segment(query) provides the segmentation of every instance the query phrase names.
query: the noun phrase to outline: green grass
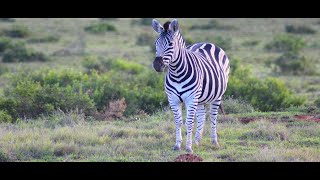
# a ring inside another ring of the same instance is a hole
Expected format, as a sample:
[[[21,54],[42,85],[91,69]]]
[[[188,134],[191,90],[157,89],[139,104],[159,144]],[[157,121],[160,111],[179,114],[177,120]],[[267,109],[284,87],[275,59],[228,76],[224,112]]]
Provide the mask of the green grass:
[[[184,150],[185,142],[185,126],[182,131],[183,141],[181,151],[173,151],[172,148],[175,142],[175,127],[171,112],[166,110],[154,114],[134,121],[117,120],[113,121],[93,121],[81,114],[75,112],[65,113],[56,113],[56,117],[57,121],[53,122],[44,117],[39,119],[26,121],[22,120],[15,124],[4,123],[0,124],[0,145],[1,149],[0,156],[0,161],[31,161],[50,162],[75,161],[79,162],[83,161],[88,162],[102,161],[111,162],[172,162],[178,155],[186,153]],[[297,126],[287,126],[291,122],[272,121],[263,117],[257,119],[256,121],[246,124],[241,123],[235,115],[231,114],[227,116],[233,117],[233,121],[225,121],[222,115],[218,120],[218,135],[220,147],[218,148],[212,146],[210,136],[210,122],[208,119],[204,131],[203,140],[199,146],[193,145],[194,154],[201,156],[205,162],[264,161],[288,162],[295,161],[320,161],[320,124],[312,122],[302,122]],[[290,112],[283,112],[272,115],[280,119],[284,114],[290,114]],[[249,113],[243,117],[251,117]]]

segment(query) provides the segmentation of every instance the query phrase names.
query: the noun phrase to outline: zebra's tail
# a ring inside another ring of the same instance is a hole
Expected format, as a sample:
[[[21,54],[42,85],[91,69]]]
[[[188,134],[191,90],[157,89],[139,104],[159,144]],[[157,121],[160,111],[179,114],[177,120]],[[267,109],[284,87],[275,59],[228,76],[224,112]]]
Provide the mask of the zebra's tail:
[[[224,116],[226,115],[224,109],[222,101],[221,102],[221,103],[219,107],[219,108]]]

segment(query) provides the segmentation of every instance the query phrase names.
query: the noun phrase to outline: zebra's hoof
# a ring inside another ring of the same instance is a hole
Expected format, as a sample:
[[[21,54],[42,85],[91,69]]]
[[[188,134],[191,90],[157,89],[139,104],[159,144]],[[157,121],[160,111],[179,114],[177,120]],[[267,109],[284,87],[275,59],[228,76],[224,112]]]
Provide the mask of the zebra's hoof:
[[[193,150],[190,148],[186,148],[187,153],[193,153]]]
[[[175,145],[173,148],[174,151],[179,151],[180,150],[180,146]]]
[[[217,141],[213,141],[212,144],[214,147],[219,148],[220,146],[218,142]]]
[[[195,140],[194,143],[195,145],[199,145],[200,144],[200,140]]]

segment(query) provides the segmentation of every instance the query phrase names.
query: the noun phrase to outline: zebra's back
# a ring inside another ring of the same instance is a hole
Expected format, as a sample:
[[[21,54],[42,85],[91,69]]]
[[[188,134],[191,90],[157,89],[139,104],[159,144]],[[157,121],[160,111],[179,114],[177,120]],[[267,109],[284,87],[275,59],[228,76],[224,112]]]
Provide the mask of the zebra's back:
[[[204,57],[199,59],[198,63],[203,73],[202,87],[202,91],[201,95],[199,99],[199,104],[204,104],[213,101],[217,99],[223,95],[227,87],[229,71],[230,67],[229,64],[229,60],[223,49],[211,43],[199,42],[201,43],[196,43],[188,46],[187,49],[195,53],[199,56]]]

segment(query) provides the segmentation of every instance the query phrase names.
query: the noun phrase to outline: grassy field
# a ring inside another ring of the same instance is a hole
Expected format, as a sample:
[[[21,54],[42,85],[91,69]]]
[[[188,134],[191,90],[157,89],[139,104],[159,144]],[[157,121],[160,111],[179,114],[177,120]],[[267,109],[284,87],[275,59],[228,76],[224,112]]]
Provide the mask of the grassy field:
[[[146,117],[135,117],[109,122],[105,121],[99,122],[86,119],[83,115],[72,112],[68,113],[56,113],[52,116],[28,122],[20,122],[16,124],[1,124],[0,161],[28,161],[71,162],[75,161],[88,162],[173,162],[178,155],[187,153],[183,150],[177,152],[172,150],[175,140],[175,128],[170,111],[165,110]],[[320,123],[310,120],[300,120],[294,117],[302,112],[279,112],[277,113],[262,113],[230,114],[224,117],[220,116],[217,127],[220,147],[216,148],[211,145],[210,132],[210,125],[208,119],[205,127],[202,144],[193,147],[194,155],[201,156],[204,162],[259,162],[263,161],[278,162],[292,162],[297,161],[320,162]],[[185,126],[182,133],[185,134]],[[251,122],[247,123],[248,118]]]
[[[258,111],[254,107],[231,100],[226,102],[230,108],[226,116],[219,115],[217,129],[220,147],[216,148],[212,147],[210,136],[210,121],[207,117],[202,143],[198,146],[193,146],[194,154],[200,156],[206,162],[224,162],[269,161],[282,162],[303,161],[320,162],[320,156],[320,52],[320,18],[225,18],[209,19],[183,18],[178,20],[182,35],[191,42],[208,41],[224,47],[232,63],[234,59],[239,59],[242,65],[249,67],[255,77],[262,79],[273,77],[283,80],[286,86],[297,96],[305,97],[306,101],[302,106],[279,109],[275,112],[266,112]],[[98,120],[92,116],[88,116],[76,108],[72,110],[64,111],[57,109],[36,117],[17,118],[12,124],[0,119],[0,162],[38,161],[43,162],[97,161],[112,162],[173,162],[176,157],[185,153],[184,148],[186,131],[183,125],[183,142],[181,151],[172,151],[175,141],[175,126],[172,112],[165,106],[152,113],[141,112],[113,119]],[[152,28],[150,19],[128,18],[105,19],[85,18],[54,18],[44,19],[14,18],[12,22],[0,18],[0,38],[5,37],[5,30],[10,29],[17,25],[28,29],[28,35],[23,38],[8,37],[12,43],[24,42],[27,47],[48,56],[50,60],[43,62],[36,61],[26,62],[4,62],[4,56],[0,57],[0,102],[14,75],[20,72],[35,72],[39,70],[48,69],[55,71],[87,73],[88,69],[84,65],[84,59],[89,56],[105,57],[106,62],[116,59],[123,59],[128,62],[138,64],[148,69],[152,69],[151,64],[154,58],[153,43],[157,35]],[[274,71],[274,62],[283,52],[267,51],[264,47],[278,35],[286,34],[286,27],[289,26],[311,28],[315,33],[295,33],[295,37],[300,38],[306,43],[299,53],[312,63],[313,73],[308,73],[307,67],[302,74],[286,74]],[[99,23],[107,23],[117,29],[98,34],[92,34],[85,30],[88,26]],[[100,74],[101,79],[110,77],[110,66],[106,66]],[[122,66],[124,71],[128,71],[128,67],[134,67],[139,70],[140,66]],[[162,23],[172,18],[157,18]],[[129,76],[139,76],[133,72],[129,71]],[[154,77],[165,76],[154,72]],[[139,37],[150,37],[140,41]],[[102,68],[103,62],[96,68]],[[0,56],[2,46],[0,42]],[[123,81],[117,84],[128,83]]]

